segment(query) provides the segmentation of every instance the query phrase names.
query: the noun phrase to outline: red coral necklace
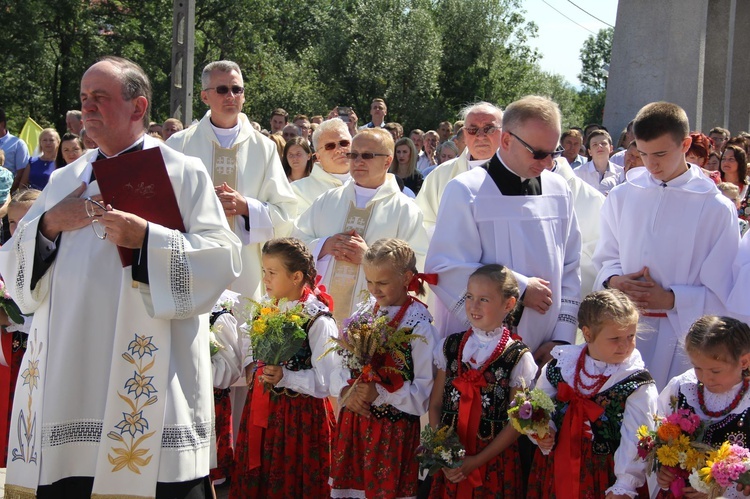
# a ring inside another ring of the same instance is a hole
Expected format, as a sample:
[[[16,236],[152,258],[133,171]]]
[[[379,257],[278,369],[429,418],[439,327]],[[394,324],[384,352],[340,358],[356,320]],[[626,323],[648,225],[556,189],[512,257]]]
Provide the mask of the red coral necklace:
[[[724,416],[732,412],[737,407],[747,391],[750,384],[750,378],[744,376],[741,388],[730,404],[724,409],[717,411],[712,411],[708,410],[705,404],[704,393],[704,387],[703,383],[698,382],[698,398],[699,406],[705,415],[716,418]]]
[[[483,373],[486,368],[504,351],[510,338],[510,329],[504,328],[503,333],[498,343],[492,353],[479,371]],[[463,363],[462,361],[464,348],[466,343],[471,335],[474,334],[471,327],[465,334],[459,346],[458,357],[458,368],[457,375],[461,376],[463,369]]]
[[[599,392],[603,385],[607,382],[610,377],[609,375],[599,374],[593,374],[588,372],[585,367],[585,360],[588,349],[588,346],[584,346],[580,354],[576,364],[576,369],[574,377],[574,389],[579,396],[586,397],[590,396]],[[583,381],[581,377],[581,373],[584,373],[588,378],[593,380],[593,383],[588,384]],[[590,395],[584,395],[583,390],[585,389]]]
[[[399,326],[405,315],[410,305],[415,301],[413,297],[408,296],[405,302],[400,308],[394,316],[392,320],[388,324],[388,326],[395,328]],[[380,309],[379,304],[376,303],[373,309],[373,314],[377,314]]]

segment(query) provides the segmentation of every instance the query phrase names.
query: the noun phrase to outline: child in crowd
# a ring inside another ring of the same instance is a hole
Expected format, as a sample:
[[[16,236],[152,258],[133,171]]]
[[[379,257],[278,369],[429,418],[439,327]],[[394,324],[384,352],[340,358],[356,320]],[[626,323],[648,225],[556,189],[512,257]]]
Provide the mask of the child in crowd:
[[[685,339],[685,349],[693,368],[671,380],[659,396],[658,411],[663,416],[673,413],[677,409],[688,409],[696,414],[707,426],[703,439],[705,443],[717,449],[726,440],[746,448],[750,447],[750,382],[746,372],[750,365],[750,326],[730,317],[704,316],[692,325]],[[675,477],[662,466],[657,476],[658,486],[667,490]],[[728,498],[743,497],[742,493],[730,488],[723,495]],[[700,497],[694,489],[687,487],[682,490],[686,497]],[[672,497],[671,492],[661,490],[659,497]],[[673,399],[677,401],[676,408],[671,406]]]
[[[216,468],[210,469],[210,477],[213,485],[218,485],[230,477],[231,467],[234,460],[234,453],[230,391],[230,386],[241,377],[244,357],[244,353],[247,349],[247,341],[242,341],[247,337],[238,335],[238,323],[232,313],[233,308],[239,301],[239,294],[230,290],[225,290],[214,307],[209,317],[210,329],[209,333],[214,394],[217,459]]]
[[[404,240],[392,239],[378,239],[366,252],[363,260],[365,276],[370,297],[358,305],[355,315],[370,311],[387,316],[390,320],[389,325],[395,329],[412,328],[412,333],[421,336],[402,346],[406,361],[402,368],[406,376],[385,372],[383,382],[358,382],[355,387],[350,381],[359,374],[342,368],[331,382],[332,395],[342,397],[352,390],[340,415],[333,444],[331,473],[332,497],[387,498],[415,497],[417,493],[418,469],[415,452],[419,444],[420,430],[419,417],[426,413],[433,380],[432,353],[435,333],[427,307],[408,293],[412,289],[420,296],[424,295],[423,275],[417,273],[415,253]]]
[[[466,449],[466,456],[461,467],[454,469],[445,468],[433,477],[430,498],[456,497],[461,499],[478,498],[523,498],[524,494],[517,440],[520,434],[508,423],[507,409],[518,388],[532,383],[537,371],[533,356],[526,345],[511,338],[510,331],[503,325],[507,314],[515,307],[519,294],[518,284],[512,273],[502,265],[490,264],[479,268],[469,277],[465,299],[466,314],[471,326],[468,331],[451,335],[439,343],[434,355],[438,370],[430,400],[429,420],[432,427],[449,426],[455,430]]]
[[[278,300],[287,299],[283,306],[291,308],[301,303],[305,314],[311,318],[304,327],[307,337],[298,353],[284,366],[266,366],[259,368],[249,383],[250,387],[238,434],[235,464],[229,497],[287,498],[292,497],[328,497],[330,490],[328,483],[330,464],[330,442],[333,425],[333,412],[327,397],[329,393],[328,380],[335,364],[333,356],[321,357],[328,347],[328,340],[337,335],[337,328],[329,310],[333,307],[328,297],[315,287],[316,273],[313,256],[300,240],[292,238],[281,238],[265,242],[262,251],[263,281],[268,296]],[[274,385],[273,389],[267,392],[263,384]],[[260,421],[266,428],[255,423]]]
[[[7,410],[1,413],[6,417],[9,425],[17,378],[19,373],[27,342],[28,332],[31,322],[31,317],[25,317],[24,323],[20,324],[14,323],[8,319],[5,323],[3,335],[3,359],[10,368],[8,380],[0,378],[0,382],[7,390],[8,398],[2,406],[7,405]],[[36,189],[18,190],[12,197],[7,207],[7,213],[10,235],[15,233],[19,222],[42,192]],[[5,451],[0,457],[0,466],[4,467],[6,463],[5,458],[7,454],[7,434],[5,434],[3,447]]]
[[[739,211],[741,201],[739,188],[735,184],[728,182],[720,182],[717,186],[721,193],[731,201],[737,208]],[[748,222],[738,217],[739,228],[741,237],[744,236],[750,226]]]
[[[658,392],[635,346],[639,314],[633,302],[622,292],[615,290],[604,290],[589,294],[580,305],[578,319],[585,341],[585,345],[568,345],[556,347],[552,352],[553,359],[543,369],[536,386],[554,398],[557,411],[553,417],[554,431],[539,441],[528,485],[528,498],[571,498],[604,497],[608,499],[638,497],[648,498],[645,463],[637,458],[637,429],[644,424],[652,428]]]

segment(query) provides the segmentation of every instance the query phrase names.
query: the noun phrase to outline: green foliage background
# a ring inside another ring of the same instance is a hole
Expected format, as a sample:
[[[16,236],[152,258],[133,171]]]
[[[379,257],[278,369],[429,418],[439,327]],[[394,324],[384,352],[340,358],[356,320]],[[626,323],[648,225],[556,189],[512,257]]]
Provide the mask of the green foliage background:
[[[213,59],[233,59],[242,67],[247,90],[245,112],[266,127],[271,110],[281,106],[291,113],[324,114],[335,105],[353,106],[363,123],[369,120],[369,103],[373,97],[383,97],[389,105],[389,120],[401,122],[407,130],[414,128],[432,129],[443,119],[455,120],[462,105],[483,99],[503,106],[528,93],[548,95],[559,103],[564,115],[563,126],[580,125],[593,120],[599,100],[603,104],[603,88],[588,88],[580,92],[561,77],[543,72],[537,63],[538,53],[527,44],[536,34],[536,25],[526,21],[521,0],[243,0],[196,0],[195,93],[194,119],[206,112],[199,98],[201,68]],[[82,74],[98,57],[111,53],[137,61],[151,78],[154,89],[152,120],[161,122],[169,116],[169,85],[171,60],[172,0],[0,0],[0,45],[4,48],[0,74],[0,106],[6,109],[9,129],[17,133],[27,116],[63,132],[65,111],[79,108],[78,87]],[[599,50],[595,43],[585,50]]]

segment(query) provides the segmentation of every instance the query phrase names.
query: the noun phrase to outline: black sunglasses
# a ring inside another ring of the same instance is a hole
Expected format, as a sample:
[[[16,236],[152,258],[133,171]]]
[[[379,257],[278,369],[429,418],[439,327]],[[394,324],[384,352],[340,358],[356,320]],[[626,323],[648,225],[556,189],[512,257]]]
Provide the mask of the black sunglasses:
[[[519,137],[512,132],[508,131],[508,133],[519,141],[532,155],[533,159],[538,160],[545,159],[548,155],[555,159],[560,157],[565,150],[560,146],[554,151],[550,152],[539,150],[533,148]]]
[[[344,148],[349,147],[351,143],[351,141],[347,140],[339,140],[341,141],[327,143],[323,146],[325,150],[330,151],[334,150],[337,146]]]
[[[362,153],[352,152],[346,154],[347,158],[351,160],[357,160],[360,156],[364,160],[370,160],[378,156],[382,157],[389,156],[389,154],[364,152]]]
[[[244,87],[236,85],[230,87],[225,85],[220,86],[207,88],[203,91],[215,90],[217,94],[222,95],[226,95],[231,89],[232,95],[240,95],[244,93]]]

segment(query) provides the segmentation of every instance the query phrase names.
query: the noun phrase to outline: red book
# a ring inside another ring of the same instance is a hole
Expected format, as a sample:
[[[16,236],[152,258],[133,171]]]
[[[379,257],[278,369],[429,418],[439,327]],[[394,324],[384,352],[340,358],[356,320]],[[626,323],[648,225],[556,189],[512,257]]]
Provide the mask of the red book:
[[[136,215],[158,225],[185,232],[183,221],[160,148],[154,147],[103,160],[95,161],[92,165],[104,203],[110,205],[115,209]],[[117,246],[123,267],[132,266],[133,250]]]

